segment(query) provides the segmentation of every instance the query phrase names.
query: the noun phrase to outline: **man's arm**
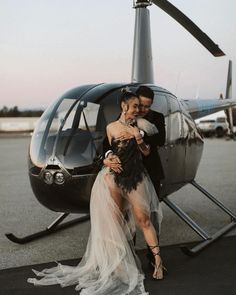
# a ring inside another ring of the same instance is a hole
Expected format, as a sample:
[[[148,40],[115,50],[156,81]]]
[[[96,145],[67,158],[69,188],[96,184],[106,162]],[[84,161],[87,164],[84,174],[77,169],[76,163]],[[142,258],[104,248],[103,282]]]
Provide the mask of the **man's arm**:
[[[158,146],[163,146],[165,143],[166,138],[165,123],[165,119],[163,114],[159,113],[158,128],[157,126],[159,133],[158,142]]]
[[[109,150],[110,151],[112,152],[111,147],[109,143],[108,137],[106,136],[103,141],[103,158],[105,158],[109,155],[107,154]]]
[[[120,173],[122,170],[121,163],[118,157],[119,156],[114,155],[111,149],[111,146],[109,142],[109,141],[107,134],[103,141],[103,164],[107,167],[108,167],[113,170],[117,173]]]
[[[149,120],[149,118],[146,119],[148,120],[156,126],[158,130],[158,133],[153,135],[149,136],[145,133],[144,138],[145,142],[148,143],[153,149],[153,147],[162,146],[165,144],[166,135],[165,128],[165,119],[163,114],[155,112],[153,112],[152,116]]]

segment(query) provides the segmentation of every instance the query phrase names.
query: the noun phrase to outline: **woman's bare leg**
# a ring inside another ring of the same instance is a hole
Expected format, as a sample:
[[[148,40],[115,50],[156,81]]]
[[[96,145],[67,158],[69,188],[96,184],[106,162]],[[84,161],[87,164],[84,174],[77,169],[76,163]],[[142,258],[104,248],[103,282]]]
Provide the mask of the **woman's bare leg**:
[[[145,240],[149,247],[150,247],[155,259],[155,266],[154,270],[153,277],[157,279],[163,279],[162,260],[161,262],[159,243],[155,229],[149,217],[143,208],[140,207],[140,203],[137,200],[136,196],[137,192],[134,190],[127,196],[129,197],[129,201],[132,206],[132,209],[135,216],[137,222],[143,233]]]
[[[112,198],[122,213],[123,207],[123,203],[122,192],[120,188],[117,185],[114,180],[114,176],[112,174],[108,173],[104,175],[104,177],[109,189]]]

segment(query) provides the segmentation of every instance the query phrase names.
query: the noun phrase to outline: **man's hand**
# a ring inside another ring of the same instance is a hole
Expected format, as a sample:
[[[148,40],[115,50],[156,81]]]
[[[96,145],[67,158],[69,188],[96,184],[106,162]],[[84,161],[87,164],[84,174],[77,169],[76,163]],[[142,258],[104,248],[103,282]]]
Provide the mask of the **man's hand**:
[[[103,160],[103,162],[105,166],[110,168],[111,169],[115,172],[117,173],[121,173],[123,171],[119,157],[115,155],[111,154],[109,154],[108,157]]]

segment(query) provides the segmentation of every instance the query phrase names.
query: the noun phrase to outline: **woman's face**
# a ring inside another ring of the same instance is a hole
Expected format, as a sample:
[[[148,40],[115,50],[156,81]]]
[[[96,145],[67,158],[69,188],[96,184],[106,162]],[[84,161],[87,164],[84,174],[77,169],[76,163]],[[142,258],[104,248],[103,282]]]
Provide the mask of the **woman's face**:
[[[132,98],[127,101],[128,102],[123,104],[122,111],[125,112],[126,119],[133,119],[137,117],[139,113],[139,99],[135,97]]]

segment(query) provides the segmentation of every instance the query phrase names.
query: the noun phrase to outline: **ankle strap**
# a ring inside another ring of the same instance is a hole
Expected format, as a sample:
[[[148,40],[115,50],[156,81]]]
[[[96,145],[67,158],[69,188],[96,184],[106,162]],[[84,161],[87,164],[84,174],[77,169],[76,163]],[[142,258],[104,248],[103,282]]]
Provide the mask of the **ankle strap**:
[[[158,255],[160,256],[160,248],[159,251],[157,253],[153,252],[153,249],[158,248],[159,248],[159,245],[154,245],[156,246],[147,246],[149,247],[151,251],[154,256],[154,257]]]
[[[159,245],[151,246],[148,245],[148,246],[151,250],[159,247]]]

